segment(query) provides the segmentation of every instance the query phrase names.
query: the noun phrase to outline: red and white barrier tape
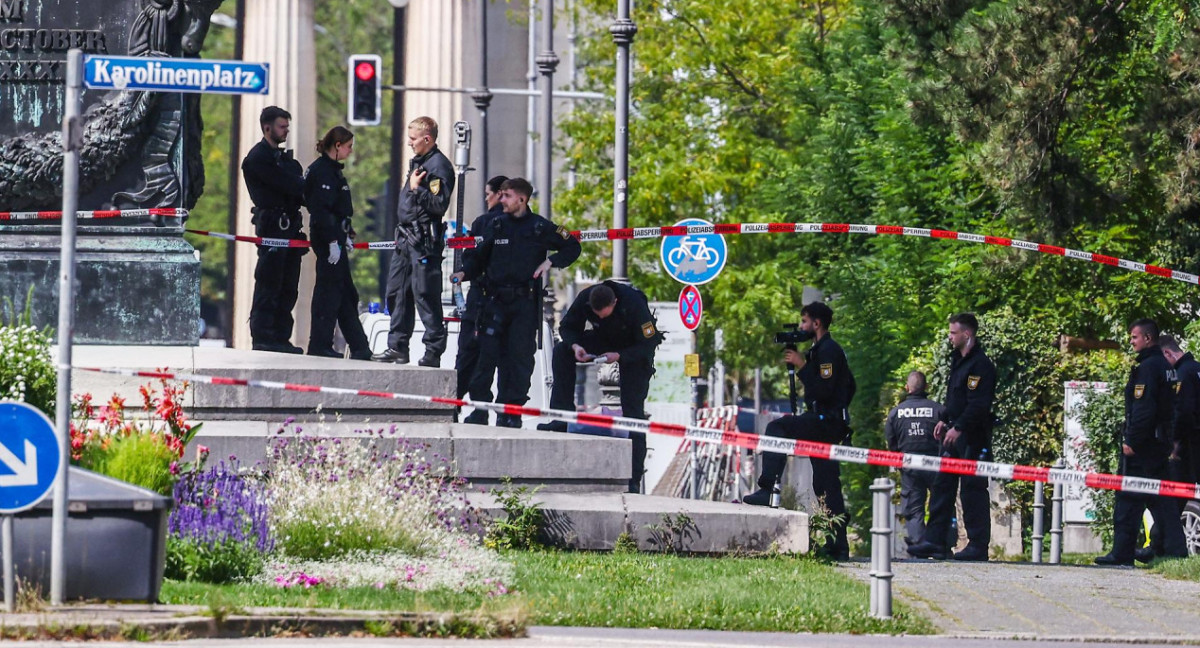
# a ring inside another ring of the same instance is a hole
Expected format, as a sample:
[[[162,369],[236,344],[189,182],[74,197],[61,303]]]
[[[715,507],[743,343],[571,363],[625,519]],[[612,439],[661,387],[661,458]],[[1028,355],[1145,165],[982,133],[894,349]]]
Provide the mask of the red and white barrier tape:
[[[265,388],[278,390],[405,400],[462,407],[467,406],[513,415],[545,417],[611,429],[620,429],[660,434],[705,443],[726,445],[762,452],[770,452],[861,464],[1011,480],[1081,485],[1094,488],[1200,500],[1200,485],[1170,481],[1055,468],[1047,468],[909,454],[884,450],[851,447],[676,424],[662,423],[612,416],[401,393],[350,389],[270,381],[127,369],[82,367],[76,366],[79,370],[128,376],[187,381],[194,383]]]
[[[1200,286],[1200,276],[1151,264],[1136,262],[1101,254],[1010,238],[943,230],[884,225],[815,223],[727,223],[711,225],[604,229],[576,231],[571,233],[582,242],[613,240],[648,239],[695,234],[854,234],[908,236],[936,239],[943,239],[1002,246],[1092,262],[1179,281]],[[271,246],[288,247],[308,247],[308,242],[232,235],[198,230],[185,230],[191,233]],[[448,238],[448,247],[454,249],[475,247],[477,238],[466,236]],[[355,249],[394,249],[394,241],[353,244]]]
[[[186,218],[189,212],[185,209],[168,208],[109,210],[77,211],[76,218],[83,219],[143,218],[156,217],[169,217]],[[10,212],[0,212],[0,221],[29,220],[61,220],[63,212],[59,211],[40,211]]]

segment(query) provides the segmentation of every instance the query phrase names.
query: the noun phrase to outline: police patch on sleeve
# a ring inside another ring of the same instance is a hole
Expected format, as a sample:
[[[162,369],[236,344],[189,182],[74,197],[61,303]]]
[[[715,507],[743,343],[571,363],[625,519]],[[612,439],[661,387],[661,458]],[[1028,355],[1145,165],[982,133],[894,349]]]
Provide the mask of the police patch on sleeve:
[[[824,379],[828,379],[832,377],[833,373],[833,367],[832,363],[820,364],[820,376]]]
[[[980,376],[968,376],[967,382],[967,386],[969,390],[975,390],[978,386],[980,382],[981,378]]]
[[[564,239],[570,239],[570,232],[563,227],[558,225],[556,232]],[[648,334],[647,337],[651,337]]]
[[[436,178],[432,178],[429,183],[430,192],[437,196],[440,192],[442,184],[440,179]]]
[[[1134,386],[1133,394],[1135,399],[1139,399],[1143,396],[1145,389],[1145,384],[1138,384]]]
[[[656,330],[655,326],[653,322],[647,322],[642,325],[642,332],[645,338],[652,338],[656,334]]]

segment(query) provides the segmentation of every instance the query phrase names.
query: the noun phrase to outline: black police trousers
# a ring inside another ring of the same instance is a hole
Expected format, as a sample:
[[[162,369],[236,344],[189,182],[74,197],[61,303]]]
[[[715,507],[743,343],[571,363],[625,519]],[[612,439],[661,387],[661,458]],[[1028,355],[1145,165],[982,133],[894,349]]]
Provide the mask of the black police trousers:
[[[643,407],[648,394],[650,381],[655,372],[652,357],[644,360],[634,361],[618,360],[622,416],[644,420],[648,418]],[[553,348],[552,359],[553,383],[549,408],[575,412],[576,362],[571,344],[560,342]],[[633,445],[632,470],[629,486],[631,492],[639,492],[647,451],[647,440],[644,432],[629,431],[630,439]],[[594,336],[584,335],[578,343],[590,354],[597,355],[616,350],[607,346]]]
[[[432,255],[426,258],[427,263],[421,263],[419,254],[401,240],[395,248],[391,261],[385,299],[391,314],[388,342],[389,348],[407,352],[415,326],[415,316],[419,315],[426,329],[422,337],[426,356],[440,357],[447,347],[447,335],[442,313],[441,296],[443,279],[440,255]]]
[[[966,531],[969,549],[982,550],[986,556],[990,548],[991,517],[990,512],[990,496],[988,490],[988,477],[963,476],[939,472],[934,479],[929,501],[929,519],[923,539],[948,551],[954,546],[947,546],[951,523],[955,513],[955,501],[961,496],[963,513],[961,525]],[[960,458],[989,460],[982,455],[983,449],[967,446]]]
[[[332,350],[335,324],[340,328],[353,357],[361,358],[370,356],[369,344],[358,315],[357,307],[359,296],[352,279],[348,254],[344,251],[337,264],[329,264],[327,257],[317,259],[311,310],[310,336],[307,350],[311,354]]]
[[[846,532],[848,519],[840,478],[840,466],[838,462],[824,459],[811,458],[812,484],[815,496],[823,501],[831,516],[841,516],[841,521],[833,525],[834,536],[827,541],[823,549],[827,553],[836,557],[848,555],[848,542]],[[769,436],[836,444],[846,438],[847,428],[841,420],[822,417],[814,413],[806,412],[798,415],[787,415],[769,423],[764,433]],[[758,481],[759,488],[771,489],[781,476],[786,465],[787,455],[765,451],[762,456],[763,469]]]
[[[1114,522],[1113,543],[1111,555],[1119,561],[1133,560],[1136,549],[1141,546],[1138,538],[1144,511],[1149,508],[1154,520],[1155,535],[1161,534],[1161,545],[1155,549],[1160,556],[1187,557],[1187,549],[1177,501],[1173,498],[1123,491],[1116,491],[1113,516]],[[1151,450],[1132,456],[1121,455],[1121,475],[1126,476],[1160,479],[1167,477],[1167,449]]]
[[[479,345],[478,360],[469,385],[470,400],[484,401],[491,400],[492,373],[497,373],[497,391],[495,402],[522,406],[527,402],[537,343],[536,338],[537,328],[540,324],[541,309],[540,304],[531,291],[526,290],[521,294],[511,294],[506,300],[494,295],[486,298],[477,326],[476,334]]]
[[[290,344],[294,323],[292,312],[297,300],[302,255],[308,250],[301,248],[292,248],[259,246],[254,274],[255,280],[250,317],[250,329],[253,344]]]
[[[901,471],[901,513],[905,520],[906,537],[912,545],[923,541],[925,533],[925,519],[928,497],[938,474],[933,472],[909,469]]]
[[[462,318],[460,322],[460,328],[455,366],[456,374],[456,390],[457,398],[461,398],[469,392],[470,382],[478,365],[479,353],[479,340],[477,334],[477,323],[475,319]],[[493,397],[491,390],[492,377],[488,376],[487,387],[482,400],[491,401]]]

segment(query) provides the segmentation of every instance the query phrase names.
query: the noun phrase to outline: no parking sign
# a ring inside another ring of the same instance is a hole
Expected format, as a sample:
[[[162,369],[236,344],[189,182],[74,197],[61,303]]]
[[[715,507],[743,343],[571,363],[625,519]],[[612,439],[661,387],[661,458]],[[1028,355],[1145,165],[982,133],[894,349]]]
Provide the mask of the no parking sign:
[[[703,310],[703,304],[701,296],[698,290],[694,285],[687,285],[681,292],[679,297],[678,306],[681,320],[684,326],[690,331],[695,331],[698,327],[702,318]]]

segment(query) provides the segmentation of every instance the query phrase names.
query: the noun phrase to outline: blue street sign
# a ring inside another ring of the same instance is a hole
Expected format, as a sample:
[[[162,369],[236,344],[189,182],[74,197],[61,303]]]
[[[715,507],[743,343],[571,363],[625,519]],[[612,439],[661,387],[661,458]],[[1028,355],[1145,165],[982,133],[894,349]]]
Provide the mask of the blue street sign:
[[[723,236],[715,233],[701,233],[682,236],[663,237],[660,249],[661,261],[668,274],[681,283],[693,285],[703,284],[715,279],[724,267],[727,257],[727,247]],[[701,219],[692,218],[679,221],[675,226],[705,226],[709,232],[713,232],[713,224]]]
[[[170,92],[239,94],[267,94],[269,86],[269,64],[224,60],[114,56],[84,56],[84,86],[90,89],[140,90]]]
[[[14,401],[0,401],[0,514],[10,514],[31,508],[41,501],[53,487],[56,474],[63,459],[56,436],[54,426],[45,414],[28,404]]]

